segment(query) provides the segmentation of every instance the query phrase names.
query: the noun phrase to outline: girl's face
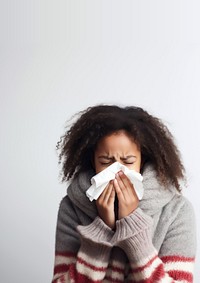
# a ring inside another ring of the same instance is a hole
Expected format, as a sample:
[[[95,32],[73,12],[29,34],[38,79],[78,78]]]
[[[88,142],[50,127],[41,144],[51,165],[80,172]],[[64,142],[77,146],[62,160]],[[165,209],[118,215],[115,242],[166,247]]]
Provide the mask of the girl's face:
[[[100,172],[113,163],[117,161],[126,166],[130,169],[132,169],[138,172],[140,172],[141,164],[141,152],[140,150],[134,141],[123,131],[118,131],[102,138],[97,145],[94,156],[94,162],[96,174]]]

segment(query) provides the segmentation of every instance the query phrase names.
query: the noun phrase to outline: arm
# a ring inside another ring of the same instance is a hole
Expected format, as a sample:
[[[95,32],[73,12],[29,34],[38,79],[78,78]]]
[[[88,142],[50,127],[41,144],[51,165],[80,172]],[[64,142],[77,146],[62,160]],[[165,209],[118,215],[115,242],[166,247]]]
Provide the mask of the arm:
[[[135,210],[132,214],[116,222],[116,233],[113,239],[116,243],[116,245],[122,248],[128,256],[130,262],[131,268],[129,275],[130,282],[157,283],[155,282],[164,283],[171,283],[180,282],[189,283],[193,282],[193,272],[195,253],[195,234],[193,212],[191,207],[186,201],[185,203],[174,221],[170,227],[159,253],[159,255],[152,243],[151,229],[152,219],[148,216],[139,208]]]
[[[58,215],[56,235],[56,250],[55,257],[54,274],[52,283],[83,282],[89,282],[91,283],[95,281],[101,282],[105,276],[111,249],[110,241],[113,235],[112,230],[98,217],[90,224],[86,226],[78,226],[79,221],[69,199],[66,196],[61,203]]]

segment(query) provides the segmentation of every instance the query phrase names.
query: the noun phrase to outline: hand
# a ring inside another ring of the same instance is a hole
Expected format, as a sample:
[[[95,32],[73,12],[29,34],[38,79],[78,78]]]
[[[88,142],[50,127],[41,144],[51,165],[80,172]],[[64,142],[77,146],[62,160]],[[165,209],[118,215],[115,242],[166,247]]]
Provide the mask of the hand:
[[[120,172],[116,174],[116,178],[115,178],[113,183],[114,183],[115,192],[116,192],[118,199],[118,218],[120,219],[127,216],[133,212],[138,206],[139,202],[139,200],[137,196],[133,186],[131,182],[127,176],[121,171]]]
[[[112,229],[115,227],[115,217],[114,208],[115,194],[115,190],[113,184],[113,180],[111,180],[106,187],[100,196],[96,201],[97,210],[100,217],[105,223],[107,225]]]

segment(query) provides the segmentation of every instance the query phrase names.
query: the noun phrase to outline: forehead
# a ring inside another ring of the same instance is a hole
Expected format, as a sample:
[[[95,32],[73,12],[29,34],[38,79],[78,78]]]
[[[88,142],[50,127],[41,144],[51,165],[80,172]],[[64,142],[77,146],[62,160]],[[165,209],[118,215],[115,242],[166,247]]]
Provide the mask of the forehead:
[[[125,132],[123,131],[118,131],[104,137],[98,142],[96,150],[98,151],[105,150],[113,151],[118,150],[137,150],[138,148],[138,147],[133,138]]]

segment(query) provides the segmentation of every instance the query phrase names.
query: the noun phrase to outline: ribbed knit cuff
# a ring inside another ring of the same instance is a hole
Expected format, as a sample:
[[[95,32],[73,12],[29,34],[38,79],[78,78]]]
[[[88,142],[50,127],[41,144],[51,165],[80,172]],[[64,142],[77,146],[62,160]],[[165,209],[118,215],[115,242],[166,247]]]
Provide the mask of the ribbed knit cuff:
[[[111,240],[114,234],[114,233],[111,228],[110,228],[102,221],[100,217],[97,216],[94,221],[90,224],[86,226],[80,226],[82,225],[77,226],[77,229],[81,236],[81,237],[91,241],[95,243],[102,244],[106,246],[112,246]]]
[[[98,217],[96,217],[94,221],[90,224],[86,226],[80,226],[82,225],[77,226],[77,231],[79,232],[81,240],[81,253],[86,254],[91,258],[100,260],[106,262],[109,260],[109,256],[113,245],[112,246],[111,240],[113,236],[114,232]]]
[[[148,215],[144,214],[140,208],[137,208],[132,214],[116,222],[116,232],[111,241],[117,246],[118,246],[124,250],[128,257],[131,262],[136,262],[152,256],[152,254],[155,254],[155,249],[152,243],[151,229],[152,225],[152,219]]]

